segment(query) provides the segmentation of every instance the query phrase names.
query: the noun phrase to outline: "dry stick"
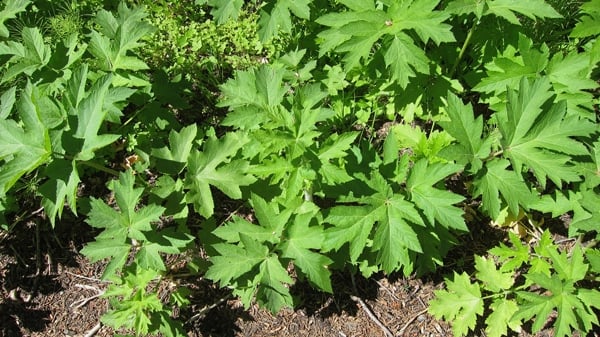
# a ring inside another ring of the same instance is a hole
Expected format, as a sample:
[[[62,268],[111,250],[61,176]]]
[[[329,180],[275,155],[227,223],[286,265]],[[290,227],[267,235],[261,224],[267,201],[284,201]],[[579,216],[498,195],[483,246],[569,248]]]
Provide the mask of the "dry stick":
[[[85,337],[91,337],[95,335],[100,329],[101,327],[101,323],[97,323],[94,327],[89,330],[84,336]]]
[[[366,313],[371,320],[379,327],[381,328],[387,337],[394,337],[394,334],[379,320],[366,304],[362,299],[356,296],[352,295],[349,297],[354,301],[360,304],[362,308]]]
[[[96,294],[91,296],[83,299],[82,300],[78,300],[72,303],[71,303],[70,307],[75,309],[83,307],[85,305],[91,301],[102,296],[105,292],[95,287],[79,284],[77,284],[76,287],[92,290],[96,291],[98,293]]]
[[[405,331],[408,327],[411,324],[420,316],[427,312],[428,309],[424,309],[422,310],[416,314],[407,322],[405,324],[399,331],[398,335],[399,337],[403,336]]]
[[[394,337],[394,335],[377,317],[367,305],[360,297],[351,294],[350,298],[354,301],[358,303],[362,308],[370,319],[382,330],[387,337]],[[350,273],[354,293],[358,295],[358,293],[353,273]]]
[[[213,309],[229,299],[231,296],[231,294],[228,294],[220,299],[216,302],[208,306],[203,307],[200,311],[191,317],[188,321],[188,322],[192,322],[196,321],[205,314],[209,311]]]

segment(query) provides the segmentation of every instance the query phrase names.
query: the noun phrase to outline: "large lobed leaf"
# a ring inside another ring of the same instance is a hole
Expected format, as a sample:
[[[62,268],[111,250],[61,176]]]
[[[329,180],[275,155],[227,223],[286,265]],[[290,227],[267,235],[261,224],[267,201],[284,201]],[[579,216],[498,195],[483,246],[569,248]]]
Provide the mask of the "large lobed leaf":
[[[28,82],[17,103],[17,111],[21,120],[21,124],[11,119],[0,119],[0,160],[4,161],[0,169],[0,196],[4,195],[17,181],[21,177],[25,174],[32,171],[44,163],[49,160],[52,151],[51,147],[51,143],[48,130],[42,122],[42,112],[39,107],[35,104],[34,93],[35,87]]]
[[[206,141],[203,152],[196,150],[189,155],[188,162],[188,170],[186,176],[186,186],[189,190],[187,194],[187,200],[192,203],[196,209],[202,216],[209,217],[214,213],[214,202],[210,188],[211,185],[217,188],[230,197],[236,199],[241,198],[242,194],[239,186],[246,186],[255,181],[255,178],[247,174],[248,166],[247,162],[231,160],[237,153],[249,140],[247,136],[237,133],[227,133],[222,139],[211,138]]]

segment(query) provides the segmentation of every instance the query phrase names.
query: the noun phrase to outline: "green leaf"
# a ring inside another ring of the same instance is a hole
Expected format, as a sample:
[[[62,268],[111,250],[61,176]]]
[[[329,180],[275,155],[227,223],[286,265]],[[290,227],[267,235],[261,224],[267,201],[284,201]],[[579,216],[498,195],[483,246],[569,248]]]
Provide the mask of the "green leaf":
[[[136,262],[141,268],[159,271],[166,271],[167,269],[160,254],[162,253],[173,254],[177,254],[183,251],[194,238],[193,236],[187,233],[177,232],[174,228],[170,227],[159,231],[156,230],[145,232],[145,239],[136,255]]]
[[[408,35],[402,33],[394,36],[387,50],[384,55],[384,59],[387,67],[390,68],[391,74],[391,78],[400,84],[401,87],[405,89],[409,83],[411,77],[416,77],[417,73],[426,74],[429,70],[429,61],[424,51],[420,48],[416,46]],[[405,60],[405,62],[399,62],[399,60]]]
[[[384,201],[387,213],[383,221],[380,221],[373,238],[373,250],[377,252],[377,262],[381,264],[383,270],[388,273],[392,273],[400,266],[407,266],[411,268],[405,269],[405,274],[412,269],[412,262],[407,250],[419,253],[423,252],[419,238],[412,226],[416,225],[425,226],[419,214],[413,204],[403,199],[401,196],[396,195],[391,198]]]
[[[519,309],[518,304],[513,300],[501,298],[493,301],[490,305],[491,312],[485,320],[486,326],[486,334],[491,337],[497,337],[506,336],[508,332],[507,326],[516,332],[520,332],[520,322],[512,317]]]
[[[105,10],[99,11],[95,19],[95,23],[100,27],[99,31],[92,30],[91,37],[88,50],[100,63],[102,70],[112,72],[120,69],[137,70],[149,69],[148,67],[142,60],[132,56],[127,55],[130,51],[141,46],[140,39],[153,32],[155,28],[143,20],[147,15],[140,6],[129,10],[125,2],[121,2],[118,7],[118,14],[116,17],[111,13]]]
[[[455,173],[462,168],[458,165],[437,163],[429,165],[427,161],[423,159],[415,163],[406,183],[407,189],[410,193],[410,198],[424,213],[429,223],[433,226],[436,221],[447,228],[468,231],[463,218],[463,211],[454,205],[464,200],[464,197],[453,193],[449,191],[436,188],[434,185],[444,178]]]
[[[399,194],[394,194],[389,184],[381,174],[374,173],[373,177],[366,182],[375,191],[373,194],[357,199],[361,205],[357,206],[340,205],[332,208],[324,221],[333,225],[325,231],[324,251],[338,250],[345,244],[349,245],[351,262],[358,262],[359,258],[372,239],[371,249],[376,255],[376,261],[388,274],[403,267],[406,274],[412,270],[412,262],[408,251],[423,252],[417,230],[412,226],[426,226],[414,205],[406,200]]]
[[[514,283],[513,273],[509,272],[503,272],[497,269],[497,267],[493,259],[486,259],[485,257],[475,256],[476,277],[484,284],[485,288],[493,292],[500,292],[511,288]]]
[[[119,181],[112,181],[112,187],[119,212],[98,199],[92,199],[87,221],[92,227],[105,229],[97,236],[95,241],[89,244],[82,250],[83,254],[96,260],[112,257],[109,268],[107,267],[103,275],[103,279],[109,278],[123,266],[133,241],[134,242],[148,241],[146,250],[141,255],[142,264],[156,266],[161,264],[157,262],[158,250],[174,253],[175,241],[165,239],[171,243],[153,247],[151,243],[159,243],[158,239],[149,241],[147,232],[153,231],[152,223],[159,220],[165,209],[160,206],[153,204],[142,207],[137,206],[143,192],[143,188],[134,188],[135,178],[131,170],[120,174]],[[111,251],[112,248],[119,253],[115,256]]]
[[[95,151],[112,143],[118,139],[119,135],[108,134],[100,135],[98,133],[105,119],[107,112],[104,106],[112,79],[112,75],[108,74],[95,81],[87,97],[81,101],[76,112],[78,117],[77,122],[77,127],[73,137],[84,141],[75,159],[83,161],[93,159]]]
[[[444,150],[452,154],[452,159],[455,159],[458,164],[465,164],[469,163],[471,166],[471,172],[476,172],[483,167],[483,160],[487,158],[491,150],[492,136],[482,140],[483,130],[483,117],[474,118],[473,110],[471,105],[463,105],[459,98],[454,95],[449,95],[448,100],[447,114],[450,119],[450,122],[439,122],[445,131],[455,138],[458,143]]]
[[[291,33],[293,25],[291,14],[293,14],[302,19],[308,19],[310,16],[310,10],[309,5],[312,0],[278,0],[272,8],[270,12],[261,11],[261,17],[259,22],[260,28],[258,33],[261,40],[263,42],[269,41],[272,37],[277,36],[280,32],[287,33]]]
[[[11,87],[4,92],[0,98],[0,121],[8,118],[11,112],[16,101],[16,87]]]
[[[557,317],[554,323],[555,335],[560,337],[572,335],[573,329],[581,330],[580,321],[586,326],[591,326],[592,323],[598,324],[598,319],[591,309],[585,306],[576,294],[576,290],[573,286],[573,282],[567,281],[564,284],[557,275],[549,276],[537,273],[529,273],[525,277],[534,283],[539,285],[549,291],[549,295],[542,295],[526,292],[518,292],[518,296],[523,300],[518,312],[514,314],[514,319],[521,320],[529,320],[536,316],[532,328],[534,334],[542,329],[548,317],[550,317],[555,309],[557,313]]]
[[[8,20],[16,18],[16,14],[26,11],[27,6],[32,2],[28,0],[6,0],[4,7],[0,12],[0,37],[7,38],[9,37],[9,31],[4,23]]]
[[[571,32],[570,37],[586,37],[598,35],[600,34],[600,27],[597,25],[600,21],[600,10],[597,9],[600,8],[600,0],[591,0],[581,5],[580,10],[583,14],[580,18],[580,22],[578,22]]]
[[[241,129],[254,129],[259,127],[262,123],[267,121],[269,117],[268,113],[277,111],[288,89],[283,80],[285,73],[285,69],[269,65],[262,65],[260,68],[247,71],[237,71],[234,77],[221,86],[222,96],[221,100],[217,106],[227,106],[233,111],[229,113],[222,123],[224,125],[237,127]]]
[[[283,257],[291,259],[304,275],[306,275],[309,281],[320,289],[329,293],[333,292],[330,278],[331,272],[327,269],[329,265],[333,263],[331,259],[314,251],[321,249],[325,236],[323,226],[310,226],[310,222],[314,216],[314,211],[306,214],[296,216],[293,223],[286,228],[285,232],[285,236],[278,248],[281,252]]]
[[[509,239],[512,244],[511,248],[502,243],[498,246],[491,249],[489,252],[499,257],[501,264],[500,271],[513,271],[518,269],[524,264],[529,263],[531,257],[529,246],[523,245],[519,237],[515,234],[509,231]]]
[[[42,203],[45,211],[53,226],[55,225],[56,217],[61,217],[66,200],[73,214],[77,214],[77,191],[80,180],[75,161],[69,161],[61,159],[55,159],[46,167],[45,174],[50,179],[40,186],[39,192],[43,197]]]
[[[195,124],[193,124],[183,128],[179,132],[171,130],[169,134],[169,140],[170,148],[166,147],[166,146],[159,149],[152,149],[152,155],[159,159],[157,166],[162,172],[173,174],[178,174],[182,172],[187,162],[192,149],[197,132],[197,128]]]
[[[249,272],[266,258],[268,253],[268,248],[259,244],[255,245],[255,249],[250,250],[238,245],[219,243],[212,246],[219,254],[210,258],[212,264],[206,272],[205,277],[214,281],[218,281],[221,287],[224,287],[232,284],[232,280],[240,277]]]
[[[473,192],[473,197],[482,196],[482,207],[492,219],[497,219],[500,214],[502,206],[502,201],[508,205],[510,212],[514,215],[519,214],[519,206],[528,207],[530,202],[534,200],[532,193],[519,175],[513,171],[506,169],[510,164],[507,160],[501,159],[495,159],[486,163],[483,172],[476,179],[473,183],[475,188]]]
[[[186,176],[186,186],[189,190],[187,194],[188,202],[192,202],[197,211],[203,216],[208,218],[213,214],[214,208],[214,203],[210,189],[210,185],[214,186],[230,197],[236,199],[241,198],[242,194],[240,187],[248,185],[255,181],[253,177],[247,174],[248,166],[247,162],[237,161],[231,161],[231,159],[249,140],[247,137],[236,133],[227,133],[222,139],[210,138],[205,143],[203,152],[197,151],[193,151],[188,158],[188,170]]]
[[[233,20],[237,19],[241,11],[244,1],[242,0],[208,0],[208,4],[213,7],[211,11],[211,15],[215,18],[219,24],[225,23],[227,21],[232,19]]]
[[[333,50],[340,53],[344,53],[345,70],[349,70],[361,64],[361,62],[369,63],[373,47],[380,39],[382,45],[378,47],[384,57],[386,67],[390,68],[392,79],[405,88],[408,84],[409,78],[413,77],[418,73],[429,73],[429,60],[423,51],[423,47],[418,44],[404,32],[413,30],[424,44],[431,40],[438,45],[443,42],[451,42],[455,40],[449,25],[442,23],[449,17],[447,13],[435,9],[440,0],[416,0],[392,3],[386,8],[373,6],[371,0],[362,5],[358,5],[353,2],[348,2],[349,11],[329,13],[318,18],[316,22],[330,28],[319,33],[321,55]]]
[[[501,17],[514,24],[520,25],[520,21],[515,13],[525,16],[532,19],[541,18],[561,18],[562,16],[551,6],[543,0],[528,0],[525,4],[523,1],[515,0],[489,0],[484,2],[487,4],[487,9],[485,14],[493,14],[499,17]]]
[[[502,137],[501,142],[506,155],[511,161],[515,170],[519,172],[523,164],[533,170],[536,177],[542,187],[546,187],[546,177],[551,180],[560,187],[562,181],[571,182],[580,180],[578,173],[573,165],[568,165],[572,155],[588,155],[588,150],[584,145],[570,137],[586,136],[594,132],[596,128],[594,124],[573,116],[568,117],[564,102],[552,105],[549,109],[542,106],[551,96],[549,81],[545,78],[532,82],[524,79],[520,82],[519,91],[508,91],[508,103],[505,110],[498,112],[499,126]]]
[[[508,46],[501,56],[495,57],[493,61],[485,65],[487,76],[480,81],[473,89],[477,91],[488,93],[493,93],[498,97],[509,88],[515,88],[519,86],[519,82],[524,78],[535,78],[545,69],[548,63],[549,50],[547,46],[543,45],[540,52],[533,48],[533,41],[524,35],[519,35],[518,48]]]
[[[261,263],[260,267],[259,282],[260,286],[258,287],[256,297],[259,304],[264,306],[273,313],[277,313],[283,307],[293,307],[293,300],[288,285],[293,284],[293,279],[289,276],[287,271],[276,256],[271,255]]]
[[[133,266],[125,271],[125,275],[121,277],[121,284],[113,284],[109,286],[103,296],[113,298],[111,304],[113,308],[105,313],[101,319],[103,323],[115,329],[124,328],[133,330],[138,333],[147,334],[153,324],[152,319],[153,314],[164,310],[161,302],[156,293],[150,293],[146,291],[150,282],[159,277],[158,273],[153,270],[143,269],[138,266]]]
[[[50,46],[45,44],[43,36],[38,28],[24,27],[21,31],[21,43],[10,41],[0,43],[0,55],[13,55],[6,64],[11,64],[4,73],[0,83],[4,83],[23,73],[30,76],[37,70],[44,68],[50,60],[51,54]]]
[[[442,318],[453,321],[452,330],[455,336],[465,336],[469,330],[474,330],[477,322],[477,316],[483,315],[483,301],[480,290],[478,285],[470,282],[469,277],[466,273],[458,274],[455,272],[452,280],[446,279],[447,290],[435,290],[435,299],[429,302],[429,312],[438,319]]]
[[[34,103],[33,93],[34,87],[28,82],[17,103],[17,111],[21,119],[21,125],[15,121],[10,119],[0,119],[0,160],[5,161],[0,167],[0,196],[5,195],[8,190],[15,184],[17,180],[25,174],[32,171],[44,163],[50,158],[51,150],[51,145],[48,131],[43,124],[41,120],[41,113],[38,108]]]

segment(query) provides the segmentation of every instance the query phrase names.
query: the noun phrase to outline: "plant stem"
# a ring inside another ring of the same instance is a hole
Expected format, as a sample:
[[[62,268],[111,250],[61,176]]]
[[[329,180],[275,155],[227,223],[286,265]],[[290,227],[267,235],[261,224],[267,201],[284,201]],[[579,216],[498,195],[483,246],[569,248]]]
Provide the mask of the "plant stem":
[[[465,53],[476,28],[480,22],[479,18],[478,20],[474,22],[468,33],[460,51],[458,57],[457,57],[453,66],[449,74],[449,78],[452,79],[454,76],[458,66]]]
[[[87,166],[109,174],[113,175],[117,177],[119,176],[119,172],[115,170],[111,169],[96,163],[88,161],[83,161],[79,163]]]

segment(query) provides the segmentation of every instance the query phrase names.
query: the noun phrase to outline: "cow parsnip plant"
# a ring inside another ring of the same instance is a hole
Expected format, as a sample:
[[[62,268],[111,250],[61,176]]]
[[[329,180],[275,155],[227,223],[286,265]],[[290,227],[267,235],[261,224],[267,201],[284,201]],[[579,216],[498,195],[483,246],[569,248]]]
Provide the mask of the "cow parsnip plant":
[[[198,245],[210,256],[206,268],[190,263],[188,269],[231,289],[248,308],[254,301],[274,312],[296,304],[288,289],[297,281],[306,281],[320,291],[333,292],[330,276],[333,269],[346,269],[368,277],[378,272],[412,275],[434,271],[469,226],[463,209],[477,205],[478,218],[494,220],[536,211],[551,219],[571,214],[568,233],[578,244],[568,248],[553,242],[548,230],[530,246],[511,234],[511,246],[502,245],[475,259],[475,275],[455,273],[431,303],[430,313],[453,322],[455,335],[463,335],[480,323],[486,325],[488,334],[500,337],[533,321],[532,332],[542,329],[549,316],[559,337],[597,325],[599,253],[595,245],[598,238],[600,150],[598,137],[600,1],[582,3],[575,27],[571,23],[560,41],[539,41],[528,27],[555,29],[562,16],[544,0],[401,0],[277,1],[201,0],[181,2],[178,6],[199,10],[182,19],[164,2],[147,3],[151,16],[141,7],[122,4],[99,12],[82,29],[50,39],[41,27],[25,26],[14,36],[9,26],[36,3],[24,0],[7,0],[0,10],[0,88],[0,219],[7,223],[15,210],[21,185],[31,186],[52,225],[59,222],[65,208],[84,217],[100,234],[81,251],[91,260],[108,262],[103,277],[113,282],[106,293],[112,307],[102,318],[103,323],[139,335],[185,336],[183,325],[175,320],[171,306],[186,306],[185,288],[174,290],[170,300],[161,300],[157,290],[172,279],[165,257],[171,254],[195,254]],[[213,69],[204,52],[221,53],[233,45],[228,71],[238,68],[227,81],[218,73],[206,81],[180,72]],[[88,209],[78,209],[80,181],[102,171],[111,196],[91,196]],[[248,202],[255,220],[229,213],[222,222],[217,206],[223,197]],[[196,107],[184,97],[199,90],[218,97],[218,106]],[[188,122],[206,119],[188,115],[195,108],[199,112],[215,111],[210,126]],[[196,237],[186,226],[191,219],[205,219]],[[161,48],[170,54],[147,54]],[[269,56],[251,62],[261,52]]]
[[[561,249],[553,241],[550,233],[546,231],[538,237],[533,245],[524,245],[516,234],[510,233],[511,246],[501,245],[490,250],[490,257],[475,256],[475,282],[467,273],[456,274],[446,280],[447,289],[436,291],[436,298],[430,302],[429,312],[439,318],[443,317],[454,321],[453,332],[456,336],[465,336],[469,330],[474,330],[478,319],[485,319],[486,334],[490,336],[505,336],[509,330],[519,332],[524,321],[533,320],[532,332],[535,333],[541,330],[550,317],[556,313],[557,317],[553,322],[554,336],[571,336],[573,329],[585,333],[593,330],[593,325],[599,324],[595,310],[599,308],[600,290],[580,286],[585,279],[592,280],[598,277],[598,249],[584,248],[578,243],[567,251]]]

